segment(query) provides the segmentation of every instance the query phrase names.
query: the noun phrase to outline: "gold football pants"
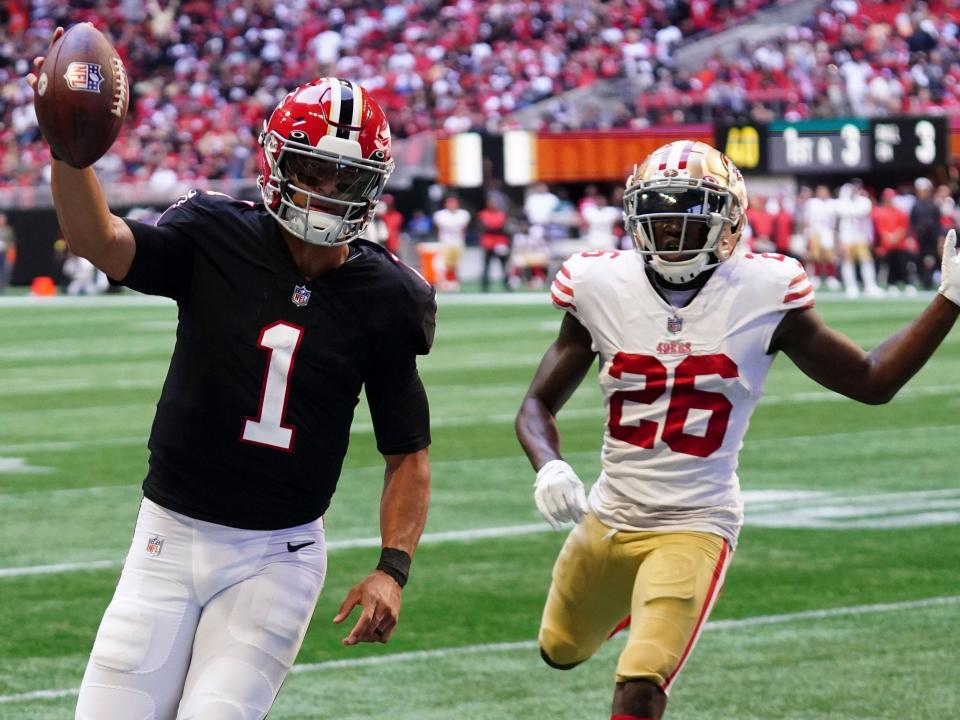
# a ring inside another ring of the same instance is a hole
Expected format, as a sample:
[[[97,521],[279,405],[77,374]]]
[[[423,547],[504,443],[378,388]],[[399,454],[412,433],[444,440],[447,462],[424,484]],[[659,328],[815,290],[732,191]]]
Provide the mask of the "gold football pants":
[[[696,532],[633,532],[614,530],[604,525],[592,512],[571,531],[556,561],[539,633],[540,647],[555,666],[573,665],[591,657],[627,615],[631,615],[628,641],[617,663],[616,682],[647,678],[667,692],[695,644],[720,591],[732,553],[726,540],[718,535]]]

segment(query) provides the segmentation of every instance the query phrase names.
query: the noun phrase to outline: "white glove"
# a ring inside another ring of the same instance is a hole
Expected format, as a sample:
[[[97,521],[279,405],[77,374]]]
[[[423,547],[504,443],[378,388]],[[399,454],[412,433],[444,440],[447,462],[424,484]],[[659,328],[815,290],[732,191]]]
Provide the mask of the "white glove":
[[[941,283],[937,291],[956,305],[960,305],[960,256],[956,249],[956,231],[952,228],[947,234],[944,244],[941,268]]]
[[[538,471],[534,489],[534,499],[539,512],[553,529],[558,530],[565,522],[572,521],[577,524],[585,517],[588,507],[583,484],[571,466],[563,460],[556,459],[548,462]]]

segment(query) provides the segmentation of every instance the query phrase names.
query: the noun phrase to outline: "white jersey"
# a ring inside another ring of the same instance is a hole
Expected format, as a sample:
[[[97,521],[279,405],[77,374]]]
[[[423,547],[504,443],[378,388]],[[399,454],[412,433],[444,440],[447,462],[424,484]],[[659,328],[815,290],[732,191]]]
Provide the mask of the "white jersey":
[[[470,222],[470,214],[467,210],[460,208],[451,210],[445,208],[434,212],[433,221],[437,229],[437,237],[439,242],[446,247],[456,247],[463,248],[465,244],[465,235]]]
[[[873,238],[873,221],[872,217],[873,203],[868,197],[860,195],[853,197],[841,198],[836,201],[836,207],[838,219],[838,233],[841,244],[846,245],[859,245],[871,243]]]
[[[675,309],[656,292],[645,271],[643,258],[635,252],[587,252],[572,256],[561,267],[551,288],[554,305],[573,314],[591,335],[593,349],[601,356],[599,378],[607,414],[601,458],[603,470],[589,494],[590,509],[608,526],[629,531],[699,531],[720,534],[734,545],[744,517],[737,471],[739,453],[751,415],[762,394],[764,382],[775,356],[767,353],[775,329],[787,311],[814,305],[813,288],[799,262],[781,255],[747,253],[741,249],[720,266],[688,305]]]
[[[832,199],[822,199],[814,197],[808,200],[805,207],[808,226],[808,230],[813,237],[817,239],[822,247],[832,248],[834,244],[834,236],[837,220],[836,200]]]
[[[587,226],[585,235],[587,246],[593,250],[613,250],[616,246],[616,238],[614,234],[614,228],[622,222],[623,212],[619,207],[609,206],[600,207],[595,205],[588,205],[580,212]]]

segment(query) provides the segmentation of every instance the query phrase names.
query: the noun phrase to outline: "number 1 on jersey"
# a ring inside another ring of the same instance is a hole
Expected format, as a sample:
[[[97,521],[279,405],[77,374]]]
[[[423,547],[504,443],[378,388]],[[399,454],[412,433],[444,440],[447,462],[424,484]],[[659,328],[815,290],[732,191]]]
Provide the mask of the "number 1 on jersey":
[[[302,328],[282,322],[277,322],[262,329],[258,343],[260,347],[268,351],[268,362],[262,389],[258,419],[249,418],[245,419],[241,439],[246,442],[287,450],[291,449],[295,428],[282,423],[287,401],[290,376],[296,354],[303,332]]]

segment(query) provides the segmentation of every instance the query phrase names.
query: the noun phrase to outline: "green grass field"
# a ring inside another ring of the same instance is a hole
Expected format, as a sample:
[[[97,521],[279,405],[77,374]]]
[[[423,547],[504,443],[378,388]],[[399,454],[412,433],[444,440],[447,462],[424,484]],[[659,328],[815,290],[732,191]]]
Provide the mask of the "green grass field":
[[[668,720],[947,720],[960,714],[960,482],[956,479],[960,420],[960,331],[955,332],[927,368],[887,407],[862,407],[821,390],[781,358],[776,362],[743,449],[740,473],[747,500],[747,522],[724,592],[707,630],[673,691]],[[592,660],[569,674],[548,670],[540,661],[534,640],[553,559],[564,538],[539,520],[531,495],[533,475],[514,438],[511,420],[538,360],[561,320],[542,295],[525,304],[473,304],[442,297],[435,351],[420,364],[434,414],[433,499],[424,542],[416,558],[398,632],[389,646],[340,647],[345,630],[330,623],[346,589],[372,569],[377,557],[377,502],[383,473],[365,410],[360,410],[339,491],[326,518],[331,548],[327,584],[300,656],[269,718],[563,720],[608,718],[614,663],[623,641],[615,638]],[[74,302],[0,301],[0,711],[3,720],[71,719],[75,694],[100,617],[108,602],[132,531],[146,459],[145,442],[173,342],[175,307],[126,296]],[[604,415],[595,380],[590,376],[560,416],[565,455],[587,481],[596,475]],[[869,348],[918,314],[924,301],[824,302],[818,307],[825,318]]]

